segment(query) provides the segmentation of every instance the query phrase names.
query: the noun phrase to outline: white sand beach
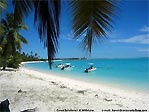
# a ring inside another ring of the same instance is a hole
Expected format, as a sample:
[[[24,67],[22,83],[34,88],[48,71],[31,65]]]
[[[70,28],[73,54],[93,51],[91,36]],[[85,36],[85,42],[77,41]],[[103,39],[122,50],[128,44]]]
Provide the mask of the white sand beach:
[[[35,71],[24,68],[20,68],[19,70],[15,71],[0,71],[0,101],[2,101],[6,99],[9,99],[10,103],[10,108],[11,112],[19,112],[28,109],[35,109],[35,112],[94,112],[92,111],[97,112],[105,111],[110,109],[111,110],[109,111],[122,109],[123,110],[130,110],[134,109],[149,111],[149,96],[147,93],[143,93],[131,91],[124,90],[116,88],[112,88],[104,85],[97,85],[66,78],[62,77],[55,76],[54,74],[48,74]],[[83,109],[81,110],[78,109]]]

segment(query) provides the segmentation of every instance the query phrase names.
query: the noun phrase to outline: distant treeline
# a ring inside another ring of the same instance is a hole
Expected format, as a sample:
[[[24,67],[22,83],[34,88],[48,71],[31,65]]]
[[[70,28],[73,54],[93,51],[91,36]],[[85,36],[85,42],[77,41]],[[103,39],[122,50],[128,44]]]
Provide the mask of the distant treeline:
[[[23,62],[28,61],[47,61],[47,59],[41,58],[40,59],[40,55],[39,57],[37,53],[33,53],[32,51],[29,53],[25,53],[25,52],[17,54],[20,55],[20,59],[21,58]]]
[[[56,58],[53,60],[83,60],[88,59],[84,57],[82,58]]]
[[[21,62],[32,61],[47,61],[47,59],[40,58],[37,53],[33,53],[32,51],[29,53],[22,52],[24,53],[17,52],[12,55],[8,56],[10,57],[8,58],[7,59],[3,57],[0,55],[0,67],[5,70],[6,67],[17,68],[19,68]]]

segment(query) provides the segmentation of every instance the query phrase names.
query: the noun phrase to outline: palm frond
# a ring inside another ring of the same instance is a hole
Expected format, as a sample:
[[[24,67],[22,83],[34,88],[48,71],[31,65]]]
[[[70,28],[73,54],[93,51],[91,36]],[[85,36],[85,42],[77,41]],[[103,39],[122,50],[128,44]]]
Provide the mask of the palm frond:
[[[22,36],[19,33],[20,30],[23,29],[27,29],[27,26],[25,24],[21,23],[15,23],[14,16],[14,14],[6,14],[6,20],[4,19],[3,18],[1,22],[1,26],[3,30],[3,31],[2,35],[0,39],[0,45],[3,45],[3,48],[7,50],[6,51],[9,51],[9,54],[13,55],[18,49],[20,52],[21,48],[21,42],[23,43],[27,43],[26,39]],[[7,52],[3,52],[5,53]]]
[[[22,23],[23,24],[19,24],[18,29],[21,29],[28,30],[28,26]]]
[[[3,35],[4,31],[3,27],[0,23],[0,39],[2,35]]]
[[[18,51],[20,52],[22,48],[21,43],[27,44],[28,43],[26,39],[20,34],[18,32],[14,32],[15,44],[15,46],[16,50],[20,50]]]
[[[82,43],[83,47],[89,51],[91,54],[92,46],[92,45],[96,40],[101,39],[101,38],[106,36],[106,32],[109,31],[112,26],[112,17],[114,16],[115,8],[116,7],[114,1],[110,0],[86,0],[88,1],[81,0],[78,0],[70,2],[70,6],[71,4],[73,15],[72,13],[73,19],[73,28],[75,36],[75,39],[77,39],[81,37],[81,35],[85,34],[85,36],[82,41]]]
[[[7,1],[5,0],[0,0],[0,12],[1,14],[2,10],[6,8],[7,6]]]
[[[20,52],[22,48],[21,46],[21,43],[19,39],[20,38],[15,37],[15,44],[16,50],[20,50],[18,51]]]
[[[28,15],[33,7],[33,1],[31,0],[13,0],[14,10],[14,16],[15,22],[20,23],[21,23],[24,17],[28,16]]]
[[[28,42],[25,38],[25,37],[22,36],[22,35],[18,33],[17,38],[19,39],[20,43],[23,42],[21,43],[28,44]]]
[[[0,53],[4,52],[3,51],[2,47],[0,45]]]
[[[60,5],[60,0],[52,0],[48,1],[36,1],[34,2],[35,10],[35,20],[34,18],[35,24],[37,27],[41,42],[43,42],[45,47],[47,47],[48,54],[48,58],[50,67],[51,69],[52,59],[54,58],[55,54],[57,51],[58,45],[59,29],[59,21]]]
[[[8,25],[8,24],[6,20],[4,19],[2,19],[1,22],[1,26],[4,30]]]

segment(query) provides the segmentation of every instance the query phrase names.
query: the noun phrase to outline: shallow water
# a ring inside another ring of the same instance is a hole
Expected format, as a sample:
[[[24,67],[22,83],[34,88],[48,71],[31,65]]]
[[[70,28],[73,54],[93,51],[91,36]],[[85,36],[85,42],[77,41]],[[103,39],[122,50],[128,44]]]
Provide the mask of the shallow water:
[[[149,69],[148,71],[149,63],[149,58],[139,58],[137,59],[103,59],[83,60],[70,60],[54,61],[53,65],[52,70],[50,70],[47,62],[32,63],[24,64],[24,66],[31,69],[48,73],[54,73],[54,75],[55,75],[72,78],[74,79],[81,80],[93,83],[104,84],[115,87],[119,87],[124,89],[128,89],[140,91],[147,92],[149,91]],[[74,67],[73,68],[69,70],[65,70],[63,71],[59,69],[61,68],[56,68],[56,64],[57,65],[61,63],[64,63],[62,64],[68,63],[72,63],[70,64]],[[91,65],[88,63],[93,63],[93,65],[97,68],[96,71],[88,73],[84,73],[84,69],[89,67]]]

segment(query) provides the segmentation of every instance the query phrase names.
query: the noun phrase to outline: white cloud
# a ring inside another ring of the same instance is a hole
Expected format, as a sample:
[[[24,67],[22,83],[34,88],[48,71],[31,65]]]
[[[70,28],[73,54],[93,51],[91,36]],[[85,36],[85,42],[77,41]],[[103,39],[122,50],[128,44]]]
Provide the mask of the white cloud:
[[[61,39],[72,41],[76,41],[80,42],[82,40],[78,39],[74,39],[74,35],[73,31],[71,31],[67,34],[63,35],[61,35]]]
[[[132,43],[145,44],[149,44],[149,35],[147,34],[143,34],[145,35],[140,35],[132,37],[125,39],[121,39],[111,40],[111,42],[115,42],[128,43]]]
[[[144,26],[141,30],[140,28],[140,31],[145,32],[149,32],[149,27],[148,26]]]

